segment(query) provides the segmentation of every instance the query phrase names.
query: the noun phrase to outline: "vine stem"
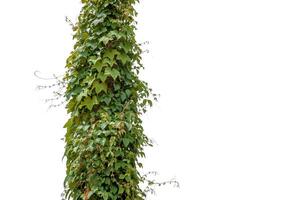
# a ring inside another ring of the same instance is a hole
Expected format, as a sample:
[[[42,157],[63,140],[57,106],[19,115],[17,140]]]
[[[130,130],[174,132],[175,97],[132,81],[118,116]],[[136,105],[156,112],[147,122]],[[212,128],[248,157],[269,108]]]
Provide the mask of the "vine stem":
[[[88,195],[90,191],[87,187],[84,193],[84,200],[88,200],[89,196],[88,198]]]

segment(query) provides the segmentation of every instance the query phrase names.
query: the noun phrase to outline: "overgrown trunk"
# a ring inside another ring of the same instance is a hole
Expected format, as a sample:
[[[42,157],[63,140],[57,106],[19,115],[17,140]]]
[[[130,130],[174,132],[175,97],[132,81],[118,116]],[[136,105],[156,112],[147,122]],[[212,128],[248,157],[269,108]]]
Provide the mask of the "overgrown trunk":
[[[141,118],[141,114],[146,111],[146,107],[152,104],[152,100],[149,98],[152,94],[146,83],[140,80],[138,76],[139,71],[142,67],[141,60],[142,50],[136,41],[134,32],[136,23],[134,18],[137,14],[133,6],[138,0],[82,0],[83,8],[74,27],[76,44],[67,61],[66,66],[67,71],[64,78],[67,83],[65,96],[67,100],[67,108],[70,118],[65,125],[67,132],[65,136],[65,153],[67,169],[67,174],[65,180],[65,199],[82,200],[140,200],[145,199],[145,193],[139,186],[143,179],[138,170],[142,165],[137,159],[144,156],[143,146],[150,145],[149,139],[144,135]]]

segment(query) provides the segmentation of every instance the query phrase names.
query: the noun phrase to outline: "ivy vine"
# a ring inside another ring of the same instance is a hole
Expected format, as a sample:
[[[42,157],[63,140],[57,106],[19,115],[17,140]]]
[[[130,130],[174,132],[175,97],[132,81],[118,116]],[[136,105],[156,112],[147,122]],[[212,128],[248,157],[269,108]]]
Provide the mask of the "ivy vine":
[[[66,108],[70,116],[64,127],[66,128],[65,143],[65,152],[67,172],[64,183],[65,189],[64,198],[76,200],[143,200],[146,196],[145,190],[141,189],[140,184],[146,181],[145,177],[139,173],[139,168],[144,167],[138,159],[145,156],[144,147],[152,144],[143,131],[141,116],[156,99],[156,94],[153,94],[147,83],[139,79],[138,75],[143,66],[141,60],[142,49],[135,39],[136,17],[137,13],[133,7],[139,0],[81,0],[83,5],[77,23],[73,25],[75,45],[66,63],[66,71],[63,80],[66,85],[65,97],[67,104]]]

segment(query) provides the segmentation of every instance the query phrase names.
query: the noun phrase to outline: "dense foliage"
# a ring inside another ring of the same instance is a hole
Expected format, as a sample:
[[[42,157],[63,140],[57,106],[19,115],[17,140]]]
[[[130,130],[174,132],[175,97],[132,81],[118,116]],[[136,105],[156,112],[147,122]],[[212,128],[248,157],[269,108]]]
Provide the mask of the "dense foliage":
[[[145,199],[145,193],[139,186],[145,180],[139,172],[139,168],[143,166],[138,159],[145,156],[143,149],[146,145],[151,145],[150,140],[144,135],[141,118],[141,114],[145,112],[147,107],[152,104],[153,95],[145,82],[140,80],[138,76],[139,70],[143,67],[141,61],[141,48],[135,39],[136,22],[134,18],[137,14],[133,6],[139,0],[82,0],[83,5],[82,10],[74,27],[74,35],[75,43],[74,48],[67,60],[64,80],[67,84],[65,96],[67,100],[67,108],[70,118],[65,125],[67,131],[65,137],[65,152],[67,171],[65,182],[65,198],[76,200],[140,200]]]

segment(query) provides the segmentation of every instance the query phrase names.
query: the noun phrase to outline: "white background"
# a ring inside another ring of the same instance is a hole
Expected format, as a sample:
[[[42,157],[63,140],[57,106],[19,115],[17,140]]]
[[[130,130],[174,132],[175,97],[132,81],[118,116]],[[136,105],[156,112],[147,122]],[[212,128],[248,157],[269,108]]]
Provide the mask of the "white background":
[[[155,170],[159,172],[158,180],[167,180],[174,177],[181,183],[181,188],[164,187],[158,188],[156,196],[149,196],[154,200],[297,200],[301,199],[301,2],[296,0],[254,0],[250,1],[236,0],[184,0],[153,0],[141,2],[137,8],[140,14],[137,38],[139,42],[150,41],[150,45],[143,47],[151,52],[143,56],[146,69],[143,73],[143,79],[149,82],[154,91],[161,94],[160,100],[144,118],[146,133],[158,143],[153,149],[147,149],[147,158],[144,162],[146,170]],[[64,164],[61,160],[63,153],[64,145],[60,138],[64,137],[65,131],[62,127],[67,118],[64,107],[48,110],[44,100],[50,93],[35,90],[36,85],[49,83],[34,78],[33,73],[37,69],[47,76],[55,73],[59,75],[63,73],[65,60],[72,48],[72,34],[70,26],[63,19],[68,15],[74,22],[80,9],[79,0],[22,0],[8,1],[0,0],[0,96],[0,185],[1,199],[10,200],[58,200],[63,189]]]

